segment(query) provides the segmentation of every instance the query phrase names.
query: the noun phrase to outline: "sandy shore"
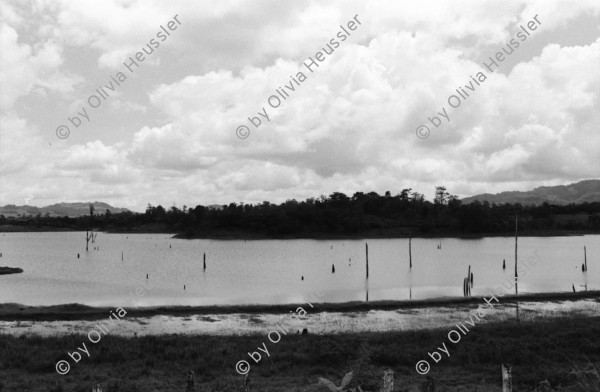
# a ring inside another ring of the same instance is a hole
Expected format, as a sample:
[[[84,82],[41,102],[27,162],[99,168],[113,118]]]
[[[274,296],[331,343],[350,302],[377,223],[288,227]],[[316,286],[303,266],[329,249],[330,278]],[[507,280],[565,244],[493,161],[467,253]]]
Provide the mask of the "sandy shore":
[[[394,305],[386,303],[372,304],[373,309],[360,309],[362,304],[347,305],[313,304],[313,308],[306,304],[274,307],[280,312],[225,312],[221,311],[209,312],[205,308],[201,313],[188,309],[189,314],[178,315],[174,314],[142,315],[150,309],[139,309],[128,313],[118,320],[109,321],[109,311],[105,310],[102,317],[84,320],[6,320],[6,313],[0,323],[0,334],[17,336],[24,335],[57,336],[72,334],[85,334],[94,329],[99,331],[99,324],[112,335],[125,336],[138,336],[171,334],[192,335],[213,335],[217,336],[236,335],[265,334],[277,328],[293,334],[306,327],[311,334],[321,334],[404,331],[454,327],[457,323],[467,321],[480,308],[486,310],[478,324],[514,319],[516,315],[516,303],[511,296],[490,302],[493,308],[482,298],[471,298],[466,301],[450,301],[427,304],[403,303]],[[546,319],[554,317],[576,315],[587,316],[600,314],[600,298],[596,292],[581,298],[558,299],[536,298],[519,302],[520,319],[525,320]],[[340,310],[330,311],[337,306]]]

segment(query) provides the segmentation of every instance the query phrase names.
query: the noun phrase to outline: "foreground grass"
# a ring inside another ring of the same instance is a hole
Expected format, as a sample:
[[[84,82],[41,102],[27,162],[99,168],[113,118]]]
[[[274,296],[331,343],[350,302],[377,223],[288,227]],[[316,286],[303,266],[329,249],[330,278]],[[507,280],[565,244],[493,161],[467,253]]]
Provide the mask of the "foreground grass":
[[[86,335],[77,335],[49,338],[0,336],[0,391],[90,391],[93,384],[101,382],[108,386],[108,391],[185,391],[185,376],[188,370],[196,372],[196,391],[236,391],[244,378],[233,370],[240,359],[251,362],[251,376],[255,391],[276,392],[301,391],[328,391],[317,383],[318,377],[325,377],[339,384],[345,373],[353,369],[356,375],[350,387],[360,385],[366,392],[379,390],[383,370],[389,367],[395,371],[395,391],[418,391],[435,384],[437,391],[478,391],[492,392],[501,390],[500,363],[513,363],[513,384],[516,391],[533,391],[541,381],[547,380],[554,389],[577,392],[600,390],[597,376],[588,371],[593,367],[600,369],[600,317],[572,316],[518,324],[514,320],[475,327],[456,344],[448,344],[448,329],[387,333],[341,334],[323,336],[311,335],[284,335],[278,344],[271,343],[266,336],[275,326],[265,330],[265,334],[252,336],[186,336],[172,335],[128,338],[106,335],[96,344],[90,343]],[[450,354],[436,364],[426,354],[446,341]],[[90,357],[81,352],[83,359],[75,365],[66,352],[72,352],[86,342]],[[261,348],[264,341],[271,357],[263,353],[259,364],[254,364],[246,353]],[[426,358],[432,365],[430,373],[424,377],[415,372],[415,363]],[[71,370],[68,375],[57,375],[55,368],[56,361],[69,359]]]

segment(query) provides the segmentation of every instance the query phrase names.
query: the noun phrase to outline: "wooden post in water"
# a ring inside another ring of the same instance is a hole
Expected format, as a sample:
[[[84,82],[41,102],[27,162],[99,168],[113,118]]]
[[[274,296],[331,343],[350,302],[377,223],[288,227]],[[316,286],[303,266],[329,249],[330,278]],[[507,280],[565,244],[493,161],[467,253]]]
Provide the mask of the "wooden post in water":
[[[368,250],[368,243],[365,243],[366,257],[366,279],[370,278],[369,277],[369,267]]]
[[[513,391],[512,386],[512,370],[510,365],[506,365],[502,364],[502,392],[511,392]]]
[[[123,251],[122,253],[122,262],[123,260]]]
[[[584,245],[584,263],[583,268],[584,266],[584,272],[587,272],[588,269],[587,264],[587,257],[586,248]],[[587,293],[587,276],[584,277],[585,281],[585,290]]]
[[[412,267],[412,254],[411,247],[412,233],[409,233],[409,265],[411,269]]]
[[[518,260],[518,224],[517,213],[515,216],[515,292],[517,296],[518,294],[518,274],[517,270]]]
[[[205,272],[206,268],[206,255],[204,252],[203,257],[203,269]]]
[[[467,283],[469,284],[469,288],[473,287],[472,286],[471,281],[471,267],[469,264],[467,278]],[[470,292],[469,293],[470,295]]]

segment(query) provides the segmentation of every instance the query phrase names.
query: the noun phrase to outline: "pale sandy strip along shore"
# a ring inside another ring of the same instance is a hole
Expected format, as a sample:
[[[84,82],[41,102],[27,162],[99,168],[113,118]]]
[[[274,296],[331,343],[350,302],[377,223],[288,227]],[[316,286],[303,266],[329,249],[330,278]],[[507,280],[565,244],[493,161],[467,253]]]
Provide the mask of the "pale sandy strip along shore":
[[[469,319],[469,315],[476,310],[480,303],[470,303],[445,306],[342,312],[317,312],[317,303],[314,310],[305,307],[306,315],[298,320],[283,313],[248,314],[242,313],[222,313],[180,316],[162,315],[143,317],[126,317],[108,327],[110,335],[129,336],[163,335],[168,334],[197,335],[235,335],[264,334],[277,325],[284,325],[290,332],[307,328],[309,333],[321,334],[404,331],[454,327],[457,323]],[[0,333],[15,336],[25,335],[58,336],[72,334],[84,334],[95,328],[103,320],[33,321],[0,321]],[[519,307],[521,320],[531,320],[573,315],[600,315],[600,303],[596,297],[587,299],[534,302],[520,302]],[[487,311],[485,316],[479,324],[483,324],[515,318],[515,302],[504,302],[499,297],[499,303],[494,302],[494,308]]]

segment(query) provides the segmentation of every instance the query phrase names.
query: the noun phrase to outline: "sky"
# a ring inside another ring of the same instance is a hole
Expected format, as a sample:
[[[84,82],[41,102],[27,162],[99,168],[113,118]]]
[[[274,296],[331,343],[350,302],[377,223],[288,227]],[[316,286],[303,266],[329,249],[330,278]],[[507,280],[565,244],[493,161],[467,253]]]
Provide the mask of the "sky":
[[[596,0],[433,1],[363,0],[357,1],[261,0],[249,1],[133,0],[7,0],[0,4],[0,204],[44,206],[60,202],[100,201],[142,212],[148,204],[169,206],[280,202],[341,192],[351,195],[356,192],[398,193],[409,187],[431,199],[438,184],[459,197],[569,183],[597,177],[600,166],[599,98],[600,86],[600,3]]]

